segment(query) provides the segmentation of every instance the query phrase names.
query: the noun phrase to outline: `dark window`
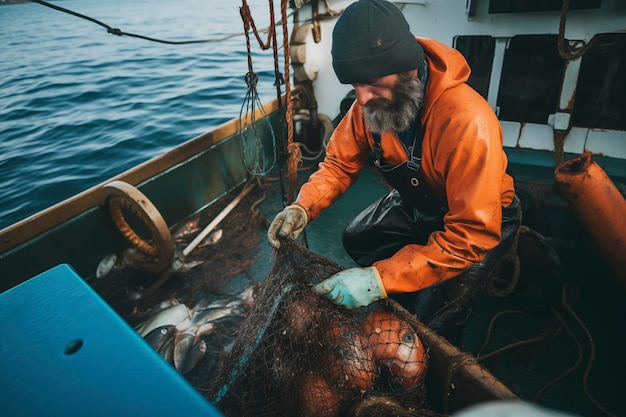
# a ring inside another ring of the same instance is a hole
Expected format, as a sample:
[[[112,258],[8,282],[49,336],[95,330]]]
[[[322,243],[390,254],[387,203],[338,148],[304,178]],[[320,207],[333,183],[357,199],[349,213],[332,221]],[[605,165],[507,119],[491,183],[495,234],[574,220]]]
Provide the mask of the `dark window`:
[[[563,4],[563,0],[489,0],[489,13],[501,13],[524,12],[549,11],[560,11]],[[569,5],[569,10],[584,9],[592,9],[599,8],[601,4],[601,0],[570,0]]]
[[[487,99],[495,47],[495,39],[488,36],[460,36],[455,39],[455,47],[463,54],[471,69],[471,74],[467,83],[478,92],[486,99]]]
[[[557,45],[557,35],[529,35],[512,37],[505,53],[501,80],[497,102],[499,109],[499,118],[502,120],[546,124],[550,114],[554,114],[557,110],[564,69],[564,62],[558,54]]]
[[[626,130],[626,34],[608,34],[597,37],[597,43],[583,55],[574,105],[572,122],[574,126],[615,130]]]

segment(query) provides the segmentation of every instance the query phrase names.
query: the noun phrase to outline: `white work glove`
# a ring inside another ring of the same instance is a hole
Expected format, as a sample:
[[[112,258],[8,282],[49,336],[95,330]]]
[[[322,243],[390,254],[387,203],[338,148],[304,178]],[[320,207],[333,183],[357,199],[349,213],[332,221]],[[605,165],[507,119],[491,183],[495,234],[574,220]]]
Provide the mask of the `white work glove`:
[[[350,309],[368,305],[375,301],[387,298],[387,294],[385,290],[379,274],[376,268],[372,267],[361,267],[346,269],[321,282],[313,287],[314,292],[327,298],[335,304],[340,305]]]
[[[280,247],[280,242],[278,237],[296,239],[304,229],[308,221],[308,216],[306,210],[302,207],[296,204],[293,204],[288,206],[279,213],[276,216],[270,225],[268,231],[268,240],[270,245],[276,249]]]

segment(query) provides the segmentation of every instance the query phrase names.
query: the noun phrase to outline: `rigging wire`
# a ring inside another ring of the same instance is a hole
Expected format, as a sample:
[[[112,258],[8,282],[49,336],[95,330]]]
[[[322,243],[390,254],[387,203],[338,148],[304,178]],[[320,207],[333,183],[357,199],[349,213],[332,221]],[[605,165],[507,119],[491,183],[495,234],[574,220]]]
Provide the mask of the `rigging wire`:
[[[201,43],[221,42],[232,38],[245,35],[244,32],[230,34],[220,37],[204,39],[197,39],[178,41],[167,40],[126,32],[118,28],[115,28],[101,21],[66,8],[61,7],[42,0],[28,0],[31,2],[36,3],[67,14],[84,19],[103,27],[107,30],[107,33],[119,36],[124,36],[133,37],[153,42],[175,45],[179,45]],[[269,28],[257,30],[260,33],[265,33],[269,32]],[[280,21],[275,23],[282,26],[282,21]]]
[[[240,136],[242,141],[244,165],[249,173],[257,177],[263,177],[272,169],[276,162],[277,156],[275,135],[259,97],[256,87],[258,80],[258,76],[254,71],[253,67],[249,32],[251,28],[258,43],[262,50],[267,50],[276,36],[273,5],[272,0],[269,1],[270,9],[270,25],[267,40],[263,41],[260,36],[253,19],[247,1],[243,0],[240,9],[240,13],[243,23],[246,40],[248,67],[248,72],[245,77],[248,90],[240,111]],[[257,122],[257,113],[259,113],[270,133],[272,139],[271,148],[271,161],[267,161],[267,153],[262,138],[263,136],[259,130],[261,126]],[[274,46],[274,61],[277,61],[276,50]]]

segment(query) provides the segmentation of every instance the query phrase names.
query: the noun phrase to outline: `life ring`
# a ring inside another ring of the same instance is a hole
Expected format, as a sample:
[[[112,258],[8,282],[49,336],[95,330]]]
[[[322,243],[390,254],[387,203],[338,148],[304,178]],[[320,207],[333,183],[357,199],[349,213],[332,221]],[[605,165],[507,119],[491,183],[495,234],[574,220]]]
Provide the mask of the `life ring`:
[[[146,258],[146,262],[142,262],[136,265],[147,272],[162,273],[172,264],[174,257],[174,244],[169,228],[158,210],[146,196],[133,186],[123,181],[113,181],[103,186],[103,203],[107,208],[115,225],[126,240]],[[151,236],[151,240],[146,240],[133,230],[125,216],[124,212],[133,214],[148,230]]]

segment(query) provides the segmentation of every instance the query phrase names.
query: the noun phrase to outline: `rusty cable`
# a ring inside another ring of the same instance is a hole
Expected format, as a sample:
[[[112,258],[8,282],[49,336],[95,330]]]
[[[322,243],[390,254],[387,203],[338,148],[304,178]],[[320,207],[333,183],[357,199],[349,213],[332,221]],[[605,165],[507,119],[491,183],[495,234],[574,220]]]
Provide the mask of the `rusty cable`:
[[[290,97],[290,76],[289,67],[290,63],[289,46],[289,33],[287,25],[287,10],[288,0],[281,0],[281,17],[283,24],[284,68],[285,94],[287,98],[286,120],[288,135],[288,146],[287,144],[288,157],[287,172],[289,184],[288,193],[288,202],[291,203],[295,200],[295,196],[297,188],[297,174],[298,166],[301,161],[301,150],[298,144],[293,142],[293,106]]]

